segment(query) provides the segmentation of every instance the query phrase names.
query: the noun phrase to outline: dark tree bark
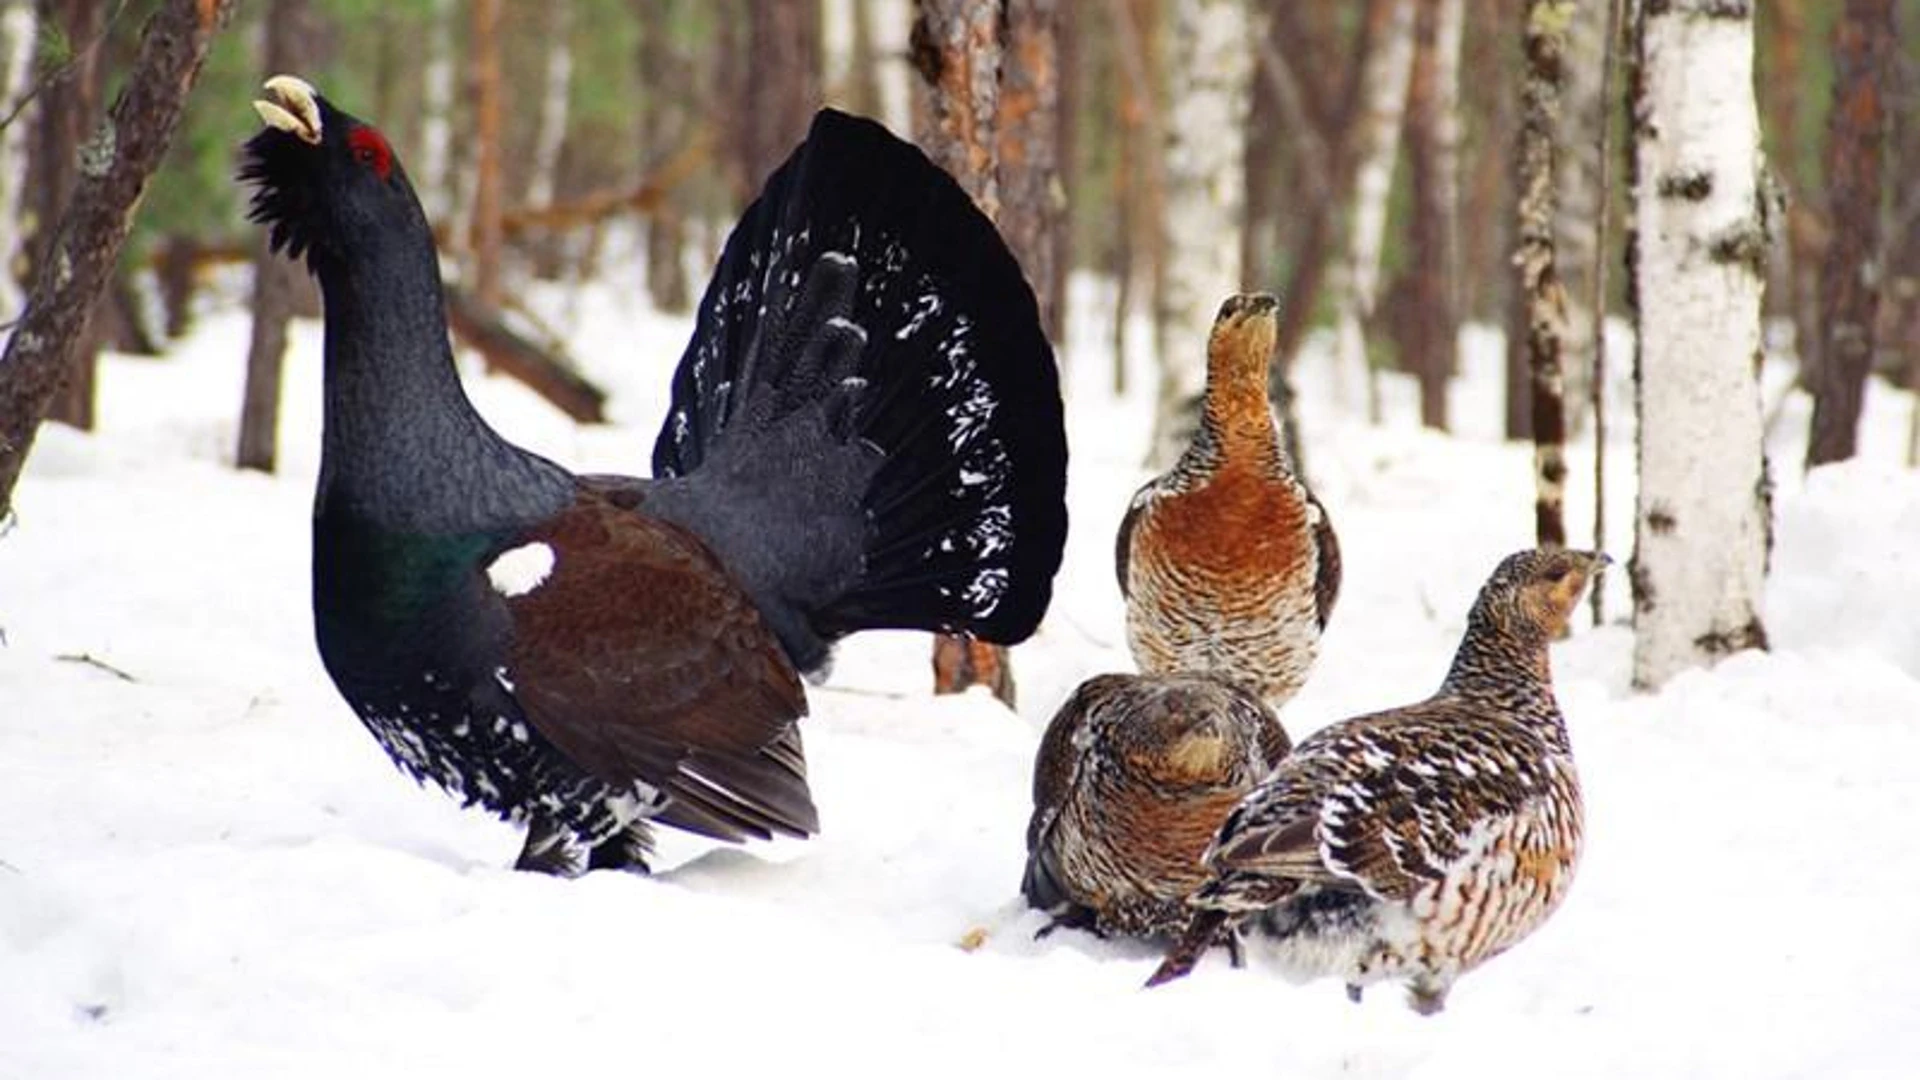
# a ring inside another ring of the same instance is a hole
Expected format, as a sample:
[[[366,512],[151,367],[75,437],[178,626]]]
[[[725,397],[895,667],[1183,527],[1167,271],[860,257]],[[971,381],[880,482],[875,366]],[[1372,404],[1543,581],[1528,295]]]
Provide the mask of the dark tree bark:
[[[1895,44],[1893,0],[1848,0],[1833,32],[1834,98],[1829,120],[1825,165],[1831,235],[1820,280],[1822,346],[1813,377],[1814,405],[1806,464],[1811,467],[1852,457],[1855,453],[1866,378],[1872,364],[1878,310],[1885,116],[1884,99],[1892,81]]]
[[[1449,430],[1447,390],[1457,362],[1458,318],[1454,298],[1457,282],[1454,252],[1454,191],[1452,155],[1443,128],[1458,118],[1445,116],[1453,96],[1441,84],[1448,67],[1441,56],[1439,0],[1418,0],[1414,62],[1410,79],[1407,124],[1412,212],[1408,233],[1413,262],[1408,282],[1407,333],[1402,338],[1402,363],[1419,381],[1422,424],[1443,431]]]
[[[30,143],[26,190],[35,224],[26,246],[28,281],[37,277],[52,248],[55,226],[67,206],[77,183],[80,148],[100,114],[106,66],[101,62],[101,47],[107,26],[108,0],[36,0],[36,20],[43,33],[56,27],[72,52],[71,64],[39,97],[36,126]],[[88,431],[94,427],[97,365],[102,338],[95,313],[84,314],[78,346],[70,359],[71,368],[48,408],[48,418]],[[95,306],[95,312],[113,301],[105,292]]]
[[[1060,0],[1008,0],[1005,6],[1005,37],[999,94],[996,162],[1001,196],[999,228],[1018,259],[1037,297],[1043,327],[1052,342],[1063,344],[1063,312],[1054,291],[1065,208],[1058,194],[1059,56],[1057,36]]]
[[[1310,206],[1302,208],[1307,224],[1298,239],[1291,271],[1279,294],[1289,310],[1299,316],[1281,319],[1276,338],[1277,378],[1285,378],[1303,342],[1331,266],[1352,191],[1356,155],[1350,133],[1356,128],[1368,55],[1392,8],[1391,0],[1368,0],[1364,17],[1353,36],[1346,68],[1336,74],[1323,69],[1332,65],[1293,64],[1288,58],[1338,52],[1326,26],[1307,21],[1296,3],[1280,2],[1275,9],[1276,34],[1257,60],[1270,78],[1278,72],[1298,71],[1296,81],[1304,93],[1297,113],[1287,105],[1292,95],[1277,95],[1289,128],[1305,133],[1297,150]],[[1337,92],[1326,94],[1326,86],[1338,86]]]
[[[1079,182],[1078,123],[1080,64],[1080,26],[1082,5],[1069,1],[1060,3],[1055,31],[1058,62],[1055,155],[1058,183],[1054,211],[1055,247],[1051,279],[1044,283],[1056,331],[1054,341],[1064,347],[1070,280],[1074,264],[1074,232],[1071,212]]]
[[[821,22],[819,0],[753,0],[749,5],[749,16],[744,98],[738,115],[737,152],[748,199],[803,138],[821,101]]]
[[[1559,124],[1568,25],[1573,0],[1527,0],[1524,34],[1525,72],[1523,78],[1516,174],[1519,186],[1517,212],[1518,246],[1515,257],[1520,294],[1525,297],[1536,474],[1536,541],[1543,546],[1564,546],[1567,538],[1564,516],[1566,421],[1562,356],[1566,322],[1565,300],[1555,263],[1554,226],[1556,196],[1554,136]]]
[[[693,97],[690,66],[677,53],[669,31],[679,5],[675,0],[635,0],[640,39],[636,57],[644,88],[638,113],[641,156],[648,172],[682,145],[689,135],[683,103]],[[646,223],[646,277],[648,292],[656,308],[668,312],[686,312],[691,304],[690,287],[684,264],[686,234],[680,202],[669,192]]]
[[[502,272],[502,172],[503,110],[499,30],[501,19],[501,0],[473,0],[470,10],[470,81],[474,113],[473,143],[475,156],[470,242],[472,257],[472,289],[477,300],[486,307],[498,308],[503,297]]]
[[[276,472],[282,375],[288,324],[298,306],[300,289],[310,287],[297,262],[270,252],[264,230],[255,241],[253,319],[236,452],[236,467],[270,473]],[[267,76],[306,70],[311,60],[306,47],[315,37],[308,0],[272,0],[264,19],[264,65]]]
[[[998,5],[970,3],[966,0],[916,0],[910,47],[914,66],[926,86],[926,131],[920,142],[934,161],[950,172],[990,219],[999,220],[1001,205],[998,171],[1003,37]],[[959,693],[975,685],[984,685],[1011,708],[1016,698],[1008,650],[964,635],[936,635],[933,650],[934,691],[938,694]]]
[[[188,93],[199,74],[214,35],[231,14],[233,0],[168,0],[150,17],[142,32],[139,54],[99,133],[89,142],[77,186],[47,249],[53,254],[38,268],[26,312],[0,356],[0,519],[10,513],[12,494],[45,410],[71,368],[88,313],[107,284],[132,222],[132,212],[174,134]]]

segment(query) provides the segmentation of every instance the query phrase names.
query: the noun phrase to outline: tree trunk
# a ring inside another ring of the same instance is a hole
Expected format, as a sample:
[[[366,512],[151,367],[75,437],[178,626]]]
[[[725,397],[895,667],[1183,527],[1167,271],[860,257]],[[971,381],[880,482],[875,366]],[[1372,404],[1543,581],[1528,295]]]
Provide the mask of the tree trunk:
[[[1158,295],[1156,348],[1159,370],[1149,468],[1170,468],[1193,437],[1205,378],[1207,335],[1221,302],[1240,288],[1238,233],[1244,192],[1244,150],[1252,68],[1252,29],[1242,0],[1177,0],[1173,3],[1165,150],[1166,199],[1163,234],[1166,253],[1165,278]]]
[[[1631,262],[1638,331],[1635,374],[1640,472],[1632,579],[1635,609],[1634,685],[1658,687],[1679,671],[1767,641],[1760,612],[1770,541],[1770,499],[1757,375],[1770,210],[1765,201],[1753,83],[1753,26],[1751,5],[1720,0],[1666,0],[1640,6],[1635,13],[1634,169],[1635,207]]]
[[[1831,235],[1820,280],[1822,342],[1819,366],[1813,370],[1814,406],[1806,464],[1811,467],[1852,457],[1856,451],[1865,384],[1873,362],[1882,260],[1881,225],[1885,96],[1892,86],[1895,42],[1893,0],[1848,0],[1833,32],[1834,99],[1830,114],[1825,165]]]
[[[1413,262],[1410,281],[1411,310],[1406,313],[1413,332],[1404,338],[1403,364],[1419,381],[1422,424],[1440,431],[1449,430],[1447,392],[1457,364],[1458,319],[1456,297],[1458,275],[1455,236],[1458,194],[1457,157],[1460,124],[1458,82],[1464,0],[1420,0],[1416,31],[1416,52],[1409,91],[1409,152],[1413,210],[1409,238]]]
[[[1112,333],[1114,394],[1127,393],[1127,326],[1136,307],[1135,292],[1144,284],[1151,303],[1164,277],[1165,252],[1161,227],[1165,197],[1163,118],[1159,108],[1162,66],[1153,31],[1159,20],[1158,0],[1111,0],[1108,7],[1113,31],[1120,118],[1113,182],[1121,207],[1120,232],[1113,251],[1116,296]]]
[[[307,282],[298,263],[269,251],[266,231],[262,231],[255,244],[252,325],[236,453],[236,467],[270,473],[276,472],[280,400],[288,324],[295,311],[299,291]],[[308,0],[272,0],[264,19],[264,67],[268,76],[305,70],[311,58],[306,49],[315,37]]]
[[[26,238],[22,217],[26,204],[29,124],[17,121],[0,132],[0,323],[10,323],[18,317],[25,295],[13,271]],[[10,104],[18,101],[31,84],[37,24],[34,5],[26,0],[10,0],[0,12],[0,101]]]
[[[573,0],[545,0],[547,5],[548,33],[546,64],[542,85],[537,130],[525,202],[536,207],[548,205],[555,200],[556,181],[568,127],[569,97],[574,64],[571,43],[573,16]]]
[[[1063,345],[1063,312],[1054,291],[1065,207],[1059,187],[1059,55],[1057,39],[1060,0],[1006,0],[998,111],[996,164],[1001,197],[998,226],[1034,290],[1046,335],[1057,345]]]
[[[819,0],[754,0],[749,6],[746,96],[739,118],[737,152],[748,198],[804,137],[821,99],[821,20]]]
[[[932,159],[952,174],[989,218],[998,221],[1001,208],[997,156],[1002,144],[1000,136],[1003,43],[1000,13],[994,6],[958,0],[917,0],[911,47],[914,65],[926,85],[927,131],[921,141]],[[935,636],[932,658],[935,694],[959,693],[974,685],[986,685],[997,698],[1013,707],[1016,691],[1007,649],[963,635]]]
[[[1525,66],[1516,168],[1518,185],[1516,266],[1519,276],[1518,287],[1526,302],[1526,339],[1531,377],[1532,427],[1535,446],[1536,542],[1542,546],[1565,547],[1567,536],[1564,513],[1566,416],[1563,351],[1567,336],[1566,301],[1555,259],[1555,137],[1559,127],[1568,38],[1576,0],[1528,0],[1524,25]]]
[[[37,0],[37,22],[43,33],[56,29],[73,54],[63,75],[48,85],[38,100],[35,133],[28,169],[27,190],[33,199],[34,228],[28,243],[27,278],[37,279],[52,248],[55,223],[60,220],[76,187],[82,142],[90,136],[101,109],[105,70],[101,57],[108,7],[107,0]],[[95,314],[108,301],[106,292],[83,317],[78,346],[70,357],[71,368],[48,408],[48,418],[85,430],[93,429],[95,417],[96,376],[101,340]]]
[[[675,46],[671,29],[681,7],[676,0],[634,0],[639,34],[637,64],[643,90],[637,113],[643,175],[651,175],[658,164],[683,147],[690,134],[683,103],[694,97],[690,65]],[[687,312],[693,302],[684,260],[686,244],[685,218],[681,200],[670,191],[646,221],[645,260],[646,287],[654,306],[662,312]]]
[[[107,285],[144,187],[168,146],[216,31],[231,14],[232,0],[169,0],[150,17],[141,33],[139,54],[98,134],[93,138],[73,196],[47,249],[53,254],[38,267],[26,312],[0,356],[0,520],[10,513],[12,494],[42,416],[70,369],[89,311]]]
[[[1344,263],[1345,279],[1337,302],[1336,371],[1357,375],[1374,387],[1365,339],[1373,317],[1390,190],[1414,50],[1414,0],[1393,0],[1383,8],[1372,8],[1385,20],[1371,36],[1363,85],[1364,105],[1358,123],[1352,219]],[[1369,392],[1369,415],[1376,421],[1380,419],[1377,397]]]
[[[1052,312],[1052,338],[1061,349],[1066,346],[1070,278],[1074,267],[1074,232],[1071,212],[1079,182],[1078,133],[1081,4],[1070,1],[1058,4],[1054,49],[1058,62],[1054,153],[1056,181],[1049,187],[1053,195],[1054,250],[1050,278],[1036,287],[1046,290],[1045,306]]]
[[[472,0],[470,11],[470,83],[474,114],[474,184],[469,230],[471,249],[471,289],[479,304],[497,310],[503,298],[502,267],[502,209],[503,95],[500,52],[501,0]]]
[[[1288,143],[1306,201],[1296,211],[1305,221],[1291,247],[1293,266],[1280,294],[1290,313],[1278,326],[1271,396],[1282,405],[1288,442],[1297,470],[1306,467],[1300,454],[1289,375],[1328,277],[1342,220],[1347,216],[1356,159],[1353,130],[1360,107],[1361,89],[1377,30],[1386,26],[1389,7],[1400,0],[1370,0],[1359,29],[1354,33],[1345,70],[1336,73],[1328,62],[1308,63],[1314,57],[1335,56],[1341,48],[1332,28],[1301,19],[1298,5],[1282,0],[1273,8],[1274,32],[1260,58],[1263,80],[1271,83],[1287,131],[1297,133]]]
[[[456,198],[452,159],[455,70],[452,25],[455,15],[451,0],[432,0],[426,13],[427,27],[422,68],[422,99],[417,192],[430,221],[443,225],[467,219]],[[448,228],[447,235],[456,236],[460,230]]]
[[[1591,307],[1596,252],[1594,224],[1602,209],[1599,198],[1601,123],[1612,115],[1600,98],[1610,0],[1589,0],[1569,6],[1561,66],[1562,77],[1561,100],[1554,137],[1556,159],[1553,237],[1558,275],[1562,284],[1565,314],[1561,364],[1566,400],[1577,403],[1588,399],[1593,373],[1594,312]],[[1582,412],[1576,407],[1567,412],[1568,433],[1580,432]]]

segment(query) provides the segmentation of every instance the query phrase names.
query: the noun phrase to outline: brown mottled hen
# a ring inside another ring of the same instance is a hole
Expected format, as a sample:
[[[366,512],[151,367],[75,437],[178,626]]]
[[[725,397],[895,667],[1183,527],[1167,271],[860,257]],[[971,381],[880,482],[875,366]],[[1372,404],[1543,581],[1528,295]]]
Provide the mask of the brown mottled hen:
[[[1341,721],[1310,736],[1231,812],[1204,858],[1211,878],[1194,893],[1189,928],[1148,983],[1151,987],[1185,975],[1226,928],[1251,927],[1272,938],[1279,965],[1292,977],[1340,976],[1356,1001],[1364,985],[1392,978],[1407,982],[1416,1011],[1437,1013],[1455,979],[1532,933],[1565,897],[1581,849],[1583,808],[1568,737],[1551,685],[1547,644],[1561,633],[1588,581],[1608,560],[1595,552],[1534,550],[1508,556],[1481,590],[1448,675],[1437,693],[1421,703]]]
[[[1293,471],[1268,401],[1267,376],[1277,328],[1278,301],[1268,294],[1230,296],[1221,306],[1209,337],[1207,379],[1199,432],[1173,469],[1140,488],[1118,532],[1116,558],[1120,589],[1126,600],[1128,643],[1142,672],[1205,671],[1240,680],[1278,711],[1304,684],[1340,585],[1338,544],[1327,513]]]
[[[1098,933],[1138,936],[1178,933],[1187,923],[1186,897],[1207,878],[1200,857],[1228,812],[1287,752],[1290,740],[1262,701],[1242,686],[1207,676],[1106,674],[1084,681],[1050,722],[1035,763],[1033,812],[1027,834],[1028,859],[1021,889],[1030,904],[1055,916],[1041,936],[1064,924]]]

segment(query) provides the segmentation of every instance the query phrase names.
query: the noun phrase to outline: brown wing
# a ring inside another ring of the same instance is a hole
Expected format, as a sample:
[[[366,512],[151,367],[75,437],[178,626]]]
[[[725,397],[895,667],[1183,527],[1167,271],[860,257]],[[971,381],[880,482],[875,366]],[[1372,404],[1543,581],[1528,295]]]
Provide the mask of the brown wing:
[[[548,545],[554,555],[550,572],[538,584],[505,600],[514,624],[507,676],[529,719],[554,746],[596,777],[616,784],[640,780],[675,797],[661,821],[728,839],[780,832],[803,836],[818,829],[794,723],[807,709],[798,675],[745,593],[697,538],[676,526],[624,510],[597,494],[583,492],[574,505],[522,540]]]
[[[1318,557],[1315,581],[1315,601],[1317,622],[1322,631],[1326,627],[1341,584],[1342,564],[1338,540],[1330,518],[1322,504],[1309,490],[1306,498],[1316,513],[1313,531]]]

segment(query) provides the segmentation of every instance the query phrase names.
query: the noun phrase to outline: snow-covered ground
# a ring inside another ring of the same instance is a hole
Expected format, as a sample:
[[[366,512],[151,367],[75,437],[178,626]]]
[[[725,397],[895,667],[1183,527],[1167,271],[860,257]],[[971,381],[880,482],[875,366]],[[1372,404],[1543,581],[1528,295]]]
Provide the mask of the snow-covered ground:
[[[1147,402],[1113,397],[1095,287],[1083,285],[1069,360],[1073,531],[1055,605],[1040,635],[1017,650],[1018,715],[980,694],[930,698],[924,637],[875,634],[846,643],[830,685],[814,689],[806,743],[825,833],[812,842],[728,848],[669,838],[655,877],[598,874],[567,882],[510,873],[514,832],[400,777],[329,687],[313,649],[307,604],[308,500],[317,459],[319,326],[297,326],[288,375],[283,474],[273,479],[229,470],[248,326],[236,305],[215,306],[167,361],[109,359],[102,376],[99,436],[46,429],[18,494],[19,522],[0,551],[0,1077],[332,1077],[667,1075],[1160,1075],[1507,1077],[1910,1077],[1920,1056],[1920,859],[1920,474],[1897,467],[1910,400],[1876,385],[1862,462],[1800,475],[1806,405],[1774,379],[1777,536],[1767,615],[1776,651],[1742,655],[1646,696],[1628,691],[1629,630],[1583,629],[1556,650],[1556,674],[1589,794],[1589,854],[1567,905],[1540,933],[1461,982],[1440,1018],[1418,1018],[1385,986],[1354,1007],[1333,982],[1299,986],[1210,957],[1193,979],[1147,994],[1153,949],[1066,932],[1033,942],[1040,919],[1017,902],[1032,752],[1051,711],[1082,677],[1127,666],[1110,538],[1140,472]],[[1389,425],[1371,428],[1318,349],[1300,372],[1310,469],[1343,536],[1347,580],[1316,675],[1283,718],[1297,737],[1339,716],[1422,697],[1440,677],[1482,576],[1531,535],[1530,449],[1498,442],[1499,347],[1471,330],[1451,439],[1414,428],[1411,386],[1388,382]],[[616,388],[617,426],[579,430],[509,383],[473,376],[478,403],[508,435],[581,468],[642,470],[686,321],[621,313],[640,291],[628,280],[552,310],[595,375]],[[1631,445],[1625,389],[1617,395],[1612,552],[1629,555]],[[1624,580],[1612,581],[1611,612],[1626,611]],[[1571,454],[1576,478],[1592,467],[1584,445]],[[1575,536],[1591,514],[1575,494]]]

